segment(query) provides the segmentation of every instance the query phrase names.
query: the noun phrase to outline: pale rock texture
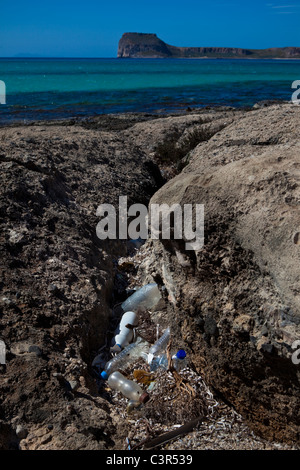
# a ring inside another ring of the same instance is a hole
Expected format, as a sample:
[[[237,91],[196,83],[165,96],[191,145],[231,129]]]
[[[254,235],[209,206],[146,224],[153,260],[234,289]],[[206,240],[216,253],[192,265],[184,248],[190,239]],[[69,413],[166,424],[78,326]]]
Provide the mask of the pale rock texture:
[[[201,371],[212,387],[241,412],[256,430],[265,436],[294,442],[299,440],[299,391],[300,367],[292,362],[293,342],[300,339],[300,255],[298,242],[300,229],[300,145],[299,140],[300,108],[289,104],[254,110],[237,119],[206,142],[199,144],[189,156],[189,163],[179,175],[169,181],[152,197],[150,204],[205,204],[205,245],[199,252],[187,251],[182,240],[149,240],[144,247],[148,255],[139,271],[149,281],[154,278],[165,285],[174,308],[168,319],[175,327],[180,324],[180,334],[186,338],[197,370]]]

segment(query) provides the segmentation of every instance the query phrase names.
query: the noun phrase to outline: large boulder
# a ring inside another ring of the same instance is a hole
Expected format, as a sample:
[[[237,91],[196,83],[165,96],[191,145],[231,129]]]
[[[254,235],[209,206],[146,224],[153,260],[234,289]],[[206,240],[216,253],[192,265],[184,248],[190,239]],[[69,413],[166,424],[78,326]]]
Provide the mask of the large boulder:
[[[189,163],[180,174],[165,184],[151,199],[150,204],[197,204],[205,204],[204,247],[196,252],[185,249],[184,240],[149,240],[144,248],[148,255],[140,269],[146,280],[155,279],[166,286],[169,299],[175,307],[168,320],[185,339],[193,355],[194,364],[215,391],[238,410],[256,430],[268,438],[284,440],[291,442],[299,440],[300,365],[292,358],[296,341],[300,339],[300,232],[299,189],[300,144],[299,140],[300,108],[286,103],[256,110],[246,113],[206,142],[198,145],[189,156]]]

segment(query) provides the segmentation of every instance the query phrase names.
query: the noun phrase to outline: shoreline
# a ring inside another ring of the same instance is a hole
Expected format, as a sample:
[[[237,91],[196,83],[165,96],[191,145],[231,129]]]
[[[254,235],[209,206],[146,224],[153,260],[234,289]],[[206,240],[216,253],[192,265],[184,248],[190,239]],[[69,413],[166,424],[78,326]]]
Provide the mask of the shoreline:
[[[134,120],[136,122],[151,119],[156,119],[160,118],[182,116],[192,114],[201,114],[212,110],[217,112],[220,111],[250,111],[259,107],[266,107],[274,105],[284,105],[291,102],[284,100],[270,100],[272,99],[259,101],[252,106],[237,106],[216,104],[212,104],[195,107],[191,107],[187,105],[182,106],[182,108],[175,111],[173,107],[156,109],[156,111],[146,111],[110,112],[98,114],[94,114],[83,116],[79,116],[73,115],[69,117],[55,118],[51,119],[47,118],[43,119],[19,118],[0,122],[0,128],[21,127],[40,125],[50,126],[59,125],[63,126],[84,124],[90,121],[94,121],[124,119]]]
[[[239,57],[210,57],[206,56],[202,57],[149,57],[62,57],[54,57],[25,57],[14,57],[9,57],[0,57],[0,61],[11,60],[66,60],[121,60],[125,59],[134,60],[153,59],[166,60],[175,60],[179,59],[190,60],[200,59],[219,60],[260,60],[291,60],[300,61],[300,58],[293,58],[273,57],[269,58]]]

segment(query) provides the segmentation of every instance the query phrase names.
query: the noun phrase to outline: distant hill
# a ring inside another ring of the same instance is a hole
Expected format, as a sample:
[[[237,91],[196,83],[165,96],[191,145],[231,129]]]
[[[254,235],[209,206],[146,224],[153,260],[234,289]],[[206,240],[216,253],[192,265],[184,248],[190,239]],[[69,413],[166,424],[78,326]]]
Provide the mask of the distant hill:
[[[149,33],[124,33],[119,42],[118,51],[118,58],[224,58],[265,59],[283,58],[286,59],[300,59],[300,47],[289,47],[261,49],[250,49],[219,47],[179,47],[168,45],[154,34]]]

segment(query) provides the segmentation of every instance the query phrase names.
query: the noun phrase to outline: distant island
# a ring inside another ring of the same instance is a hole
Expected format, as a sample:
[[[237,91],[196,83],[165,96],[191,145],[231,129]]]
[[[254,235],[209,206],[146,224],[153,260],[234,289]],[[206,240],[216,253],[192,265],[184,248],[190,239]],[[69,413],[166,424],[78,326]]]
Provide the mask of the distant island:
[[[225,47],[178,47],[166,44],[165,42],[158,38],[156,34],[148,33],[124,33],[119,42],[117,58],[122,58],[230,58],[253,59],[300,59],[300,47],[289,47],[260,49],[249,49]]]

